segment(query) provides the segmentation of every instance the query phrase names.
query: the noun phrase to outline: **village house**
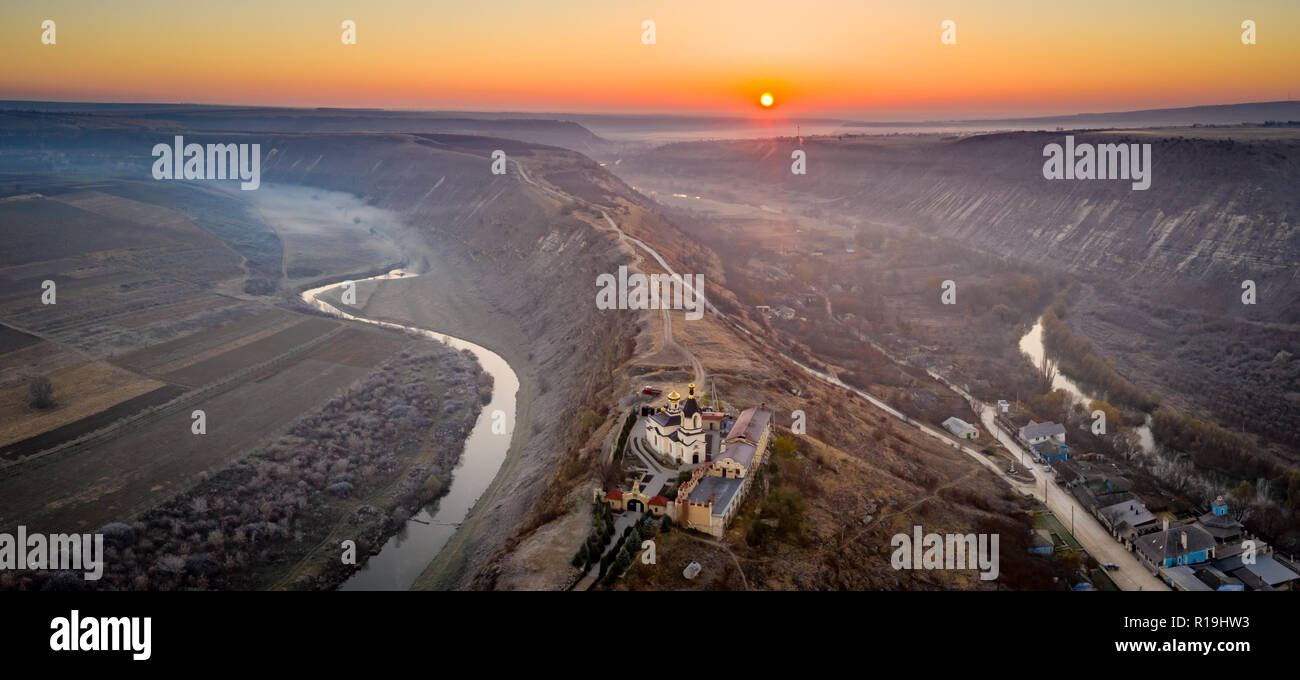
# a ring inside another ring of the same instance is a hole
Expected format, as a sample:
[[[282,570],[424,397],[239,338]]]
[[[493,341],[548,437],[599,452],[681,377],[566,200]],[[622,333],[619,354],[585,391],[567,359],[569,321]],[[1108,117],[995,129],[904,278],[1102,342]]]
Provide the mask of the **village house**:
[[[1049,441],[1031,446],[1036,459],[1046,463],[1050,463],[1063,462],[1069,458],[1069,447],[1062,444],[1053,444]]]
[[[1193,565],[1207,562],[1214,557],[1215,540],[1205,529],[1194,523],[1170,526],[1169,521],[1165,520],[1162,530],[1138,538],[1134,543],[1138,555],[1154,573],[1159,573],[1161,568]]]
[[[1095,466],[1085,460],[1064,459],[1052,462],[1051,467],[1056,473],[1059,481],[1067,488],[1072,488],[1080,484],[1086,483],[1088,479],[1098,477],[1100,472]]]
[[[1066,444],[1066,429],[1064,425],[1050,421],[1039,423],[1032,420],[1027,424],[1019,429],[1019,437],[1031,445],[1043,444],[1050,441],[1059,444]]]
[[[1300,580],[1300,574],[1275,557],[1271,546],[1250,536],[1239,522],[1231,517],[1227,502],[1220,495],[1211,506],[1211,510],[1189,523],[1173,526],[1166,520],[1161,531],[1137,537],[1132,540],[1135,551],[1144,563],[1175,590],[1188,591],[1267,591],[1292,589]]]
[[[1273,591],[1293,590],[1300,581],[1300,574],[1284,565],[1272,553],[1264,553],[1248,558],[1243,553],[1227,558],[1215,560],[1213,564],[1215,568],[1238,579],[1248,590]]]
[[[1284,565],[1273,556],[1273,548],[1265,542],[1250,535],[1241,523],[1230,515],[1228,503],[1220,495],[1211,505],[1210,511],[1197,518],[1196,523],[1206,530],[1215,540],[1213,567],[1232,578],[1250,590],[1290,590],[1300,579],[1300,574]]]
[[[1153,531],[1161,527],[1158,518],[1141,502],[1134,498],[1130,500],[1101,508],[1096,513],[1102,524],[1109,530],[1112,535],[1127,545],[1134,543],[1137,537]]]
[[[1137,498],[1131,492],[1131,482],[1123,477],[1103,473],[1095,476],[1088,477],[1086,481],[1073,488],[1072,492],[1088,511],[1095,515],[1099,509]]]

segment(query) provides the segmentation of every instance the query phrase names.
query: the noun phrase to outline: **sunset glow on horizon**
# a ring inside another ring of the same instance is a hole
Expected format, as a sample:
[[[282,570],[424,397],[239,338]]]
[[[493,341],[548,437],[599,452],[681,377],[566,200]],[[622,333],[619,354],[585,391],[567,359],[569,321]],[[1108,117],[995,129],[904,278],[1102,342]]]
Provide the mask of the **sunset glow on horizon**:
[[[852,2],[836,0],[795,5],[767,0],[631,5],[580,0],[537,2],[510,0],[491,6],[446,2],[284,4],[235,0],[213,8],[147,0],[124,5],[76,0],[7,6],[0,33],[6,67],[0,77],[0,99],[149,102],[543,112],[749,113],[765,93],[779,93],[782,115],[835,115],[889,119],[1037,115],[1283,100],[1300,95],[1300,2],[1130,2],[1062,3]],[[1240,23],[1247,17],[1258,24],[1258,45],[1242,45]],[[44,19],[57,21],[57,45],[41,45],[40,28]],[[356,21],[357,45],[340,43],[340,22]],[[956,21],[957,44],[940,44],[940,23]],[[655,44],[643,44],[641,26],[646,18],[656,22]]]

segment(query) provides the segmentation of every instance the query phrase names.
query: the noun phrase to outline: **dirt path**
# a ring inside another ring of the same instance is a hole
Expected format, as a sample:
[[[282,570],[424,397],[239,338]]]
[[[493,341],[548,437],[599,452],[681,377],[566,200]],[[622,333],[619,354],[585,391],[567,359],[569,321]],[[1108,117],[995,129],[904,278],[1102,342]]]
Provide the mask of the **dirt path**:
[[[742,580],[743,589],[747,591],[750,589],[745,574],[738,558],[726,545],[718,541],[707,539],[687,533],[683,529],[683,535],[688,538],[697,542],[712,546],[726,552],[733,562]]]
[[[1011,477],[999,466],[988,460],[977,450],[954,441],[944,432],[910,418],[869,392],[849,385],[834,376],[817,370],[800,362],[773,345],[765,338],[755,334],[714,307],[700,290],[699,295],[708,309],[719,315],[733,327],[808,374],[832,386],[848,390],[896,419],[933,438],[965,454],[1019,493],[1034,495],[1055,512],[1077,505],[1072,498],[1060,490],[1054,483],[1049,485],[1045,477],[1038,480],[1041,484],[1026,484]],[[1116,584],[1126,590],[1167,590],[1164,584],[1139,565],[1135,557],[1109,536],[1091,514],[1080,513],[1076,507],[1075,516],[1080,532],[1075,536],[1094,557],[1101,557],[1122,566]],[[608,223],[624,238],[643,249],[671,274],[675,273],[657,252],[643,242],[623,233],[608,215],[602,212]],[[1034,476],[1042,474],[1040,470],[1034,469]]]

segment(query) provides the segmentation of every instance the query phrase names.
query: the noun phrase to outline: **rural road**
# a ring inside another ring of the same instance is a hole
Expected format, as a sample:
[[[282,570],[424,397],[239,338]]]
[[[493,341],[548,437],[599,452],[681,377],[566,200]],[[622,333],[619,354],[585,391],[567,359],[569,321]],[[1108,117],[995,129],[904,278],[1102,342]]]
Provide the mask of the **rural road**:
[[[703,366],[699,359],[685,346],[677,342],[672,333],[672,319],[670,310],[664,308],[661,312],[664,334],[664,341],[666,346],[675,348],[692,363],[694,378],[694,384],[703,389],[706,374]]]
[[[1074,497],[1059,487],[1048,475],[1043,465],[1034,465],[1031,471],[1035,479],[1034,487],[1042,492],[1035,497],[1045,498],[1045,503],[1063,524],[1073,515],[1072,533],[1098,562],[1115,564],[1120,568],[1107,574],[1122,590],[1170,590],[1167,586],[1144,567],[1133,554],[1111,536],[1099,522],[1080,505]],[[1028,457],[1021,445],[995,423],[995,408],[982,402],[978,402],[982,422],[995,437],[1015,455]],[[1026,493],[1026,484],[1015,482],[999,470],[1000,475],[1019,490]]]
[[[1075,536],[1087,551],[1100,562],[1109,562],[1121,566],[1117,572],[1110,572],[1117,586],[1124,590],[1168,590],[1164,583],[1157,579],[1138,563],[1137,559],[1107,533],[1097,520],[1087,513],[1067,494],[1045,477],[1045,472],[1034,469],[1036,484],[1026,484],[1010,477],[1006,471],[975,449],[956,442],[945,433],[935,428],[913,420],[870,393],[848,385],[834,376],[824,373],[802,363],[770,344],[766,339],[756,335],[715,308],[701,290],[699,296],[708,309],[731,323],[733,327],[755,339],[808,374],[836,387],[848,390],[895,418],[969,456],[1019,492],[1031,495],[1043,502],[1059,517],[1069,522],[1070,508],[1074,507]],[[638,239],[626,235],[608,215],[602,211],[604,218],[621,237],[643,249],[670,274],[676,273],[654,249]],[[991,428],[1000,438],[1006,434]]]

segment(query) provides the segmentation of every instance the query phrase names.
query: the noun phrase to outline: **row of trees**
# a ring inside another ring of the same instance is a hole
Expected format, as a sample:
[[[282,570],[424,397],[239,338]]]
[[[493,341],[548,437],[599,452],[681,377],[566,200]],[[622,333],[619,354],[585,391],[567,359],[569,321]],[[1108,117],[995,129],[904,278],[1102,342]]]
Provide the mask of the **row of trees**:
[[[616,544],[607,552],[604,548],[613,534],[614,526],[613,514],[608,505],[601,501],[596,501],[592,509],[594,524],[592,532],[573,558],[572,564],[585,574],[594,566],[599,566],[598,581],[609,584],[616,580],[632,563],[634,557],[641,549],[643,541],[661,532],[666,533],[672,530],[672,519],[666,515],[657,518],[646,512],[636,523],[625,528]]]
[[[1111,362],[1096,354],[1090,341],[1076,334],[1053,310],[1059,308],[1055,306],[1043,314],[1042,319],[1045,347],[1061,361],[1066,373],[1076,379],[1100,389],[1110,402],[1149,412],[1157,406],[1157,400],[1144,392],[1117,372]]]
[[[1287,491],[1286,503],[1294,509],[1300,511],[1300,483],[1295,484],[1293,489],[1285,486],[1286,480],[1300,478],[1300,470],[1292,466],[1285,466],[1257,453],[1255,448],[1244,438],[1215,424],[1202,421],[1185,415],[1169,405],[1162,405],[1153,413],[1152,426],[1153,434],[1161,443],[1190,455],[1196,464],[1239,480],[1254,480],[1259,479],[1282,480]]]
[[[573,566],[580,568],[585,574],[594,563],[598,562],[614,530],[614,520],[609,505],[601,500],[596,500],[592,507],[593,527],[591,533],[575,555],[572,561]]]

